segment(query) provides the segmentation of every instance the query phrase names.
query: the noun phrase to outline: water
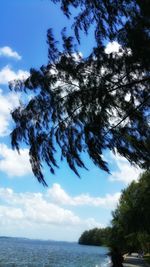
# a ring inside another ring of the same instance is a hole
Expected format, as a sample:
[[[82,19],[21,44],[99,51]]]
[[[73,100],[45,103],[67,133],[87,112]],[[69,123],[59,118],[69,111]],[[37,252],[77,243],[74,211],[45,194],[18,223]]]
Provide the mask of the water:
[[[26,239],[16,238],[0,238],[0,267],[107,267],[108,265],[109,259],[107,255],[108,249],[104,247],[85,246],[79,245],[76,243],[59,242],[49,241],[30,240]]]

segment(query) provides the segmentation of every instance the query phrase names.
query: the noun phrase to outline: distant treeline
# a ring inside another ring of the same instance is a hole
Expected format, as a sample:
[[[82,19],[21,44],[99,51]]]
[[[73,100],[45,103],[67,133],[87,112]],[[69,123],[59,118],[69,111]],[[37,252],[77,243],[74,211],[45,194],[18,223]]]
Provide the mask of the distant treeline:
[[[78,243],[80,244],[87,245],[91,245],[100,246],[104,245],[108,246],[109,244],[109,238],[111,229],[108,227],[104,228],[95,228],[88,231],[84,231],[79,239]]]

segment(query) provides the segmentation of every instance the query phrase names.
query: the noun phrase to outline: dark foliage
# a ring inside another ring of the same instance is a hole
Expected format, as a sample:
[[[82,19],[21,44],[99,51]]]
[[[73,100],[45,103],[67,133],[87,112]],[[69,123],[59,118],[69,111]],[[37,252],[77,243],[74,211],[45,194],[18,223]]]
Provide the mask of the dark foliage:
[[[123,261],[124,259],[122,253],[121,254],[120,249],[116,248],[112,248],[114,249],[111,249],[110,255],[111,257],[112,267],[123,267]]]
[[[111,229],[108,227],[104,228],[96,228],[86,231],[83,232],[79,239],[78,243],[84,245],[103,246],[101,245],[106,246],[107,246],[109,242],[109,237]]]
[[[87,58],[82,58],[76,50],[75,42],[73,37],[67,36],[65,29],[62,32],[62,45],[63,49],[59,51],[56,40],[53,35],[52,30],[48,30],[47,41],[49,48],[49,61],[47,65],[41,67],[39,70],[31,69],[29,78],[25,81],[17,81],[10,87],[27,92],[36,92],[35,96],[26,104],[19,107],[12,114],[16,126],[12,133],[12,146],[19,150],[19,145],[22,141],[29,145],[30,151],[30,160],[33,172],[39,181],[46,185],[42,172],[42,163],[46,162],[53,174],[57,163],[55,158],[56,150],[56,142],[59,146],[61,151],[61,157],[66,159],[71,169],[78,175],[78,167],[85,167],[84,163],[81,158],[82,152],[86,151],[95,164],[105,171],[109,172],[108,167],[102,156],[104,150],[108,149],[121,155],[127,158],[132,164],[136,164],[143,168],[150,168],[150,108],[150,76],[149,72],[150,68],[150,16],[149,1],[112,0],[92,1],[84,0],[78,1],[52,0],[56,3],[60,1],[63,12],[69,17],[71,16],[70,7],[75,7],[79,9],[79,13],[75,18],[73,27],[78,41],[80,40],[79,30],[83,30],[86,34],[92,22],[95,26],[95,36],[97,43],[92,52]],[[119,54],[114,53],[108,54],[105,53],[104,40],[117,40],[123,46]]]
[[[112,216],[111,227],[101,228],[103,229],[96,228],[83,232],[79,239],[79,244],[90,245],[105,245],[111,248],[112,252],[117,249],[123,253],[132,252],[138,251],[142,249],[146,253],[150,253],[150,228],[149,224],[150,218],[150,209],[149,205],[150,201],[150,172],[147,171],[143,173],[138,181],[134,181],[124,190],[122,192],[117,208],[113,211]]]
[[[112,228],[111,232],[110,241],[111,245],[116,245],[116,247],[118,243],[120,248],[129,252],[137,251],[142,248],[146,252],[150,251],[149,245],[150,241],[150,228],[149,224],[150,218],[150,209],[149,205],[150,201],[150,172],[145,172],[141,177],[138,182],[132,182],[122,193],[119,204],[117,208],[113,213]]]

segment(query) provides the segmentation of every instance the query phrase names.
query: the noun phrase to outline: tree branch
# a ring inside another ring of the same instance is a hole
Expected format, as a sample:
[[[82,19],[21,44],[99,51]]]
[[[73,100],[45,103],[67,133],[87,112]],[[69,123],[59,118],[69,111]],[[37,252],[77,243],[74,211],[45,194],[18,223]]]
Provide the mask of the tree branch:
[[[135,112],[135,111],[139,109],[150,99],[150,95],[146,98],[145,98],[143,102],[137,106],[134,110],[130,110],[117,124],[112,127],[105,133],[104,137],[112,130],[118,127],[123,121],[129,117],[129,115],[130,115]]]

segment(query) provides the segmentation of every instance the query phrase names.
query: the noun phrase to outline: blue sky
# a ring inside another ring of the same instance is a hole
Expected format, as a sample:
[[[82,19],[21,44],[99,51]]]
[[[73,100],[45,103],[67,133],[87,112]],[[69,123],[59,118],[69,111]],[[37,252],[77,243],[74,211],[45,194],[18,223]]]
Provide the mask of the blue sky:
[[[140,170],[130,166],[126,160],[118,155],[114,156],[110,151],[106,151],[104,157],[108,160],[111,172],[111,176],[100,170],[89,160],[87,155],[83,155],[89,171],[80,170],[81,178],[80,180],[69,168],[65,162],[61,163],[60,167],[56,172],[55,176],[49,173],[45,166],[44,171],[45,177],[49,187],[44,188],[40,185],[32,174],[28,158],[28,148],[21,148],[21,156],[11,149],[9,133],[10,134],[13,124],[9,112],[19,104],[20,95],[9,91],[8,86],[8,81],[18,78],[27,77],[30,67],[39,67],[43,64],[47,63],[47,55],[46,32],[49,27],[54,28],[55,35],[59,39],[61,30],[63,26],[70,25],[70,23],[59,10],[58,6],[53,5],[47,0],[1,0],[0,33],[1,38],[0,41],[0,235],[19,236],[33,238],[74,241],[78,239],[82,231],[95,227],[101,227],[109,225],[111,218],[111,211],[115,208],[120,195],[121,190],[126,187],[128,183],[139,176]],[[82,54],[87,55],[91,48],[93,41],[91,34],[88,38],[82,39],[81,50]],[[109,50],[119,48],[116,43],[108,44],[107,49]]]

